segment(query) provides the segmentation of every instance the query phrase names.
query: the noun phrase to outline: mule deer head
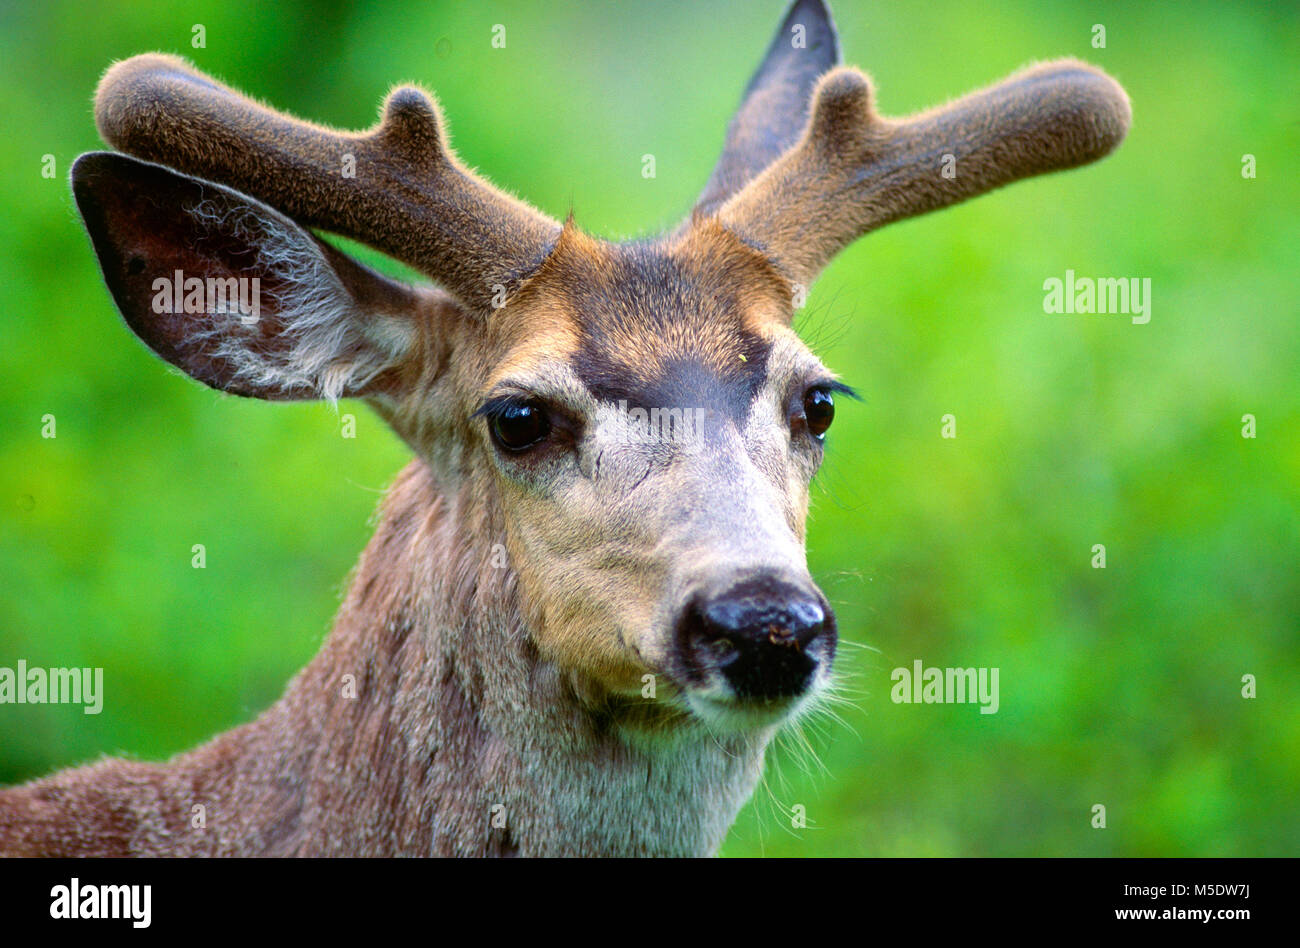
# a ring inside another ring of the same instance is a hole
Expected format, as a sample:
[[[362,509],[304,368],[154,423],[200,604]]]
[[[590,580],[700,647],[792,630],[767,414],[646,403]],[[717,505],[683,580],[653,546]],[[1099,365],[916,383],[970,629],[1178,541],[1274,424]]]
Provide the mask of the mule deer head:
[[[571,700],[576,714],[600,715],[628,746],[736,738],[758,760],[773,729],[825,686],[837,645],[833,612],[807,570],[804,542],[810,483],[822,460],[836,395],[849,391],[791,330],[796,298],[841,249],[880,225],[950,205],[1022,178],[1092,162],[1117,146],[1129,125],[1129,104],[1120,86],[1094,67],[1066,60],[1037,65],[943,107],[901,120],[878,115],[867,75],[839,64],[837,35],[822,3],[795,2],[743,96],[715,170],[687,221],[665,237],[619,244],[584,233],[572,219],[560,223],[476,177],[448,148],[445,120],[431,96],[409,85],[390,92],[374,129],[342,133],[270,110],[171,56],[145,55],[113,65],[99,87],[95,111],[103,138],[119,151],[83,155],[73,168],[73,190],[112,294],[131,329],[161,357],[216,390],[265,399],[364,398],[414,450],[429,498],[456,520],[456,547],[419,575],[438,577],[445,636],[485,634],[462,614],[474,609],[516,629],[526,662],[507,661],[484,642],[457,645],[479,664],[470,704],[491,704],[492,679],[532,668],[528,702]],[[314,235],[313,228],[360,240],[428,274],[437,287],[402,285],[365,267]],[[426,511],[411,509],[414,524],[367,553],[376,572],[410,571]],[[720,807],[729,811],[679,851],[710,851],[752,787],[757,765],[748,764]],[[244,306],[214,305],[203,288],[255,281]],[[509,569],[493,571],[489,550],[504,546]],[[515,846],[541,852],[542,842],[517,832]]]

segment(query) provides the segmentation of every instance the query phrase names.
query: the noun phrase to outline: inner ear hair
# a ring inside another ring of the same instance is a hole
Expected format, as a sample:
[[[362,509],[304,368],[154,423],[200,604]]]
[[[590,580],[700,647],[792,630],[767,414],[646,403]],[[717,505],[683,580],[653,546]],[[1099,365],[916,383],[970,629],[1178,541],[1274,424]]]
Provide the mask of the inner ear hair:
[[[416,291],[359,264],[270,207],[229,188],[117,153],[90,153],[79,158],[72,170],[73,191],[112,295],[127,324],[155,353],[206,385],[232,394],[273,400],[363,396],[403,357],[415,331]]]

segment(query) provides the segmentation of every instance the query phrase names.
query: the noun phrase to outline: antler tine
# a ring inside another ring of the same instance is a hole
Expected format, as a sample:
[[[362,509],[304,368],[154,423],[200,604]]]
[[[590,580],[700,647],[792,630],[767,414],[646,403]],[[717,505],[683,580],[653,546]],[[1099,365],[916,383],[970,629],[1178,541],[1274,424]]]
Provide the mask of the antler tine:
[[[501,285],[508,291],[541,263],[560,234],[560,225],[531,207],[495,189],[463,167],[444,142],[442,118],[435,102],[418,88],[402,86],[388,96],[379,125],[364,133],[345,133],[303,121],[264,107],[170,55],[146,54],[114,64],[100,83],[94,109],[103,139],[121,151],[235,188],[271,205],[304,225],[332,231],[371,245],[429,274],[471,307],[486,309]],[[351,165],[356,175],[344,176]]]
[[[814,92],[810,115],[800,140],[717,211],[720,221],[738,235],[765,250],[797,283],[809,283],[836,253],[856,238],[887,223],[947,206],[1023,178],[1085,164],[1106,155],[1122,141],[1132,120],[1128,99],[1121,87],[1102,71],[1075,60],[1063,60],[1037,65],[943,107],[898,121],[875,114],[868,77],[854,68],[837,68],[823,76]]]

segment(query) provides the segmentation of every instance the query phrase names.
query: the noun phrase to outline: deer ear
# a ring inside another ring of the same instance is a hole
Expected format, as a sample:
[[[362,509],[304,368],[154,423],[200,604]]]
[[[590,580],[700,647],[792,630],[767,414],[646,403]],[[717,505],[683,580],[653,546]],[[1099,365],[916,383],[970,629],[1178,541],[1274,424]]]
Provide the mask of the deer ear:
[[[746,90],[741,103],[728,128],[724,150],[696,206],[696,213],[710,214],[798,140],[806,123],[811,95],[819,77],[839,63],[840,55],[837,33],[829,11],[823,0],[795,0]]]
[[[82,155],[72,167],[72,189],[109,289],[128,326],[159,356],[208,386],[234,394],[267,399],[337,398],[368,395],[383,387],[414,339],[415,291],[361,266],[273,209],[232,189],[120,154],[103,152]]]

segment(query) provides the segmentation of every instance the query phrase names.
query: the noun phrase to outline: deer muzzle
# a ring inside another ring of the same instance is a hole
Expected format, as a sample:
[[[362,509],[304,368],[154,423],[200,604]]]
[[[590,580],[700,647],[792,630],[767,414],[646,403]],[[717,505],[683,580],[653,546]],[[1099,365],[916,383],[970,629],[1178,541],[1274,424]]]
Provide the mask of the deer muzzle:
[[[771,575],[744,580],[717,594],[694,599],[683,609],[676,632],[678,654],[689,676],[701,681],[718,679],[738,702],[765,704],[796,700],[811,689],[818,674],[828,667],[835,653],[836,633],[834,615],[820,594]]]

